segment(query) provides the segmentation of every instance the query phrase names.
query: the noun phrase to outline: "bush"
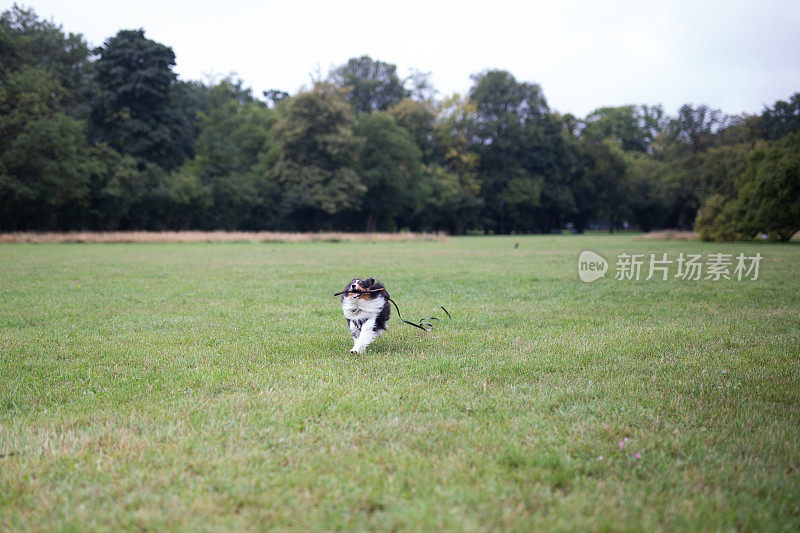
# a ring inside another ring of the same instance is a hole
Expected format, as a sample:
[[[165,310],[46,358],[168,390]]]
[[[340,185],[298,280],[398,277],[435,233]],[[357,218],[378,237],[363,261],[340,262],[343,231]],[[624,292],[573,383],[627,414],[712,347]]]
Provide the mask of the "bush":
[[[748,168],[737,184],[738,200],[746,215],[742,223],[756,231],[765,232],[772,240],[789,241],[800,228],[800,133],[794,133],[774,142],[762,144],[751,152]]]
[[[698,212],[695,227],[704,241],[725,241],[749,239],[762,232],[768,235],[771,240],[786,242],[800,229],[800,133],[795,133],[775,142],[760,144],[749,153],[747,169],[736,180],[736,198],[728,199],[720,195],[711,195]]]
[[[737,201],[729,200],[720,195],[713,195],[708,198],[703,206],[698,212],[695,225],[702,241],[725,241],[744,240],[746,237],[739,223],[740,219]]]

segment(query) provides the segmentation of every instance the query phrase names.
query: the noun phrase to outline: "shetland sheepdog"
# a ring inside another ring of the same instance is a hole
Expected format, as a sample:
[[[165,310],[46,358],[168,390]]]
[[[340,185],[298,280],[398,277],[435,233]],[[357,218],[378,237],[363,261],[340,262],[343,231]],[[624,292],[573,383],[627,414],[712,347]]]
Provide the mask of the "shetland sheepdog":
[[[389,294],[381,283],[373,278],[364,279],[354,278],[345,288],[341,298],[341,306],[354,342],[350,353],[364,353],[366,347],[379,337],[386,329],[386,324],[390,316]]]

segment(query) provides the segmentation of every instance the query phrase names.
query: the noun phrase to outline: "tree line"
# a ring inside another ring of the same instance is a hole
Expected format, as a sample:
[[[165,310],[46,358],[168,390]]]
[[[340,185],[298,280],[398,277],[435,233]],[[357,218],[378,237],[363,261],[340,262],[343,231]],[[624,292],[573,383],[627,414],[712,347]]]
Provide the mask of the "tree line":
[[[345,230],[359,231],[442,230],[457,234],[473,231],[489,233],[579,231],[594,227],[613,229],[626,225],[643,229],[697,227],[707,239],[746,239],[762,233],[787,241],[800,225],[800,92],[763,110],[759,115],[729,116],[705,105],[685,105],[672,117],[658,105],[605,106],[581,118],[551,110],[539,84],[520,81],[502,69],[475,73],[468,94],[439,97],[427,74],[418,72],[401,79],[395,65],[367,57],[352,58],[295,95],[273,89],[257,97],[235,76],[212,82],[179,80],[174,72],[175,56],[171,48],[147,38],[143,30],[122,30],[94,49],[81,37],[16,5],[0,15],[0,230],[138,229]]]

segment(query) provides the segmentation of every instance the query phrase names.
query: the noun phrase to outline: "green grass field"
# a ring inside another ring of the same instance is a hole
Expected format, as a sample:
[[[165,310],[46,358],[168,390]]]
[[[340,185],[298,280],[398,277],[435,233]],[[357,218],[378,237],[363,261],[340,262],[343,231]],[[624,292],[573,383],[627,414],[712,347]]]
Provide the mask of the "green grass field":
[[[185,530],[232,529],[559,530],[798,530],[800,526],[800,246],[649,241],[632,236],[455,237],[445,242],[217,244],[0,244],[0,530],[170,529]],[[763,254],[758,281],[616,281],[612,275],[587,285],[577,278],[577,255],[588,248],[613,260],[618,252]],[[354,275],[373,275],[382,279],[408,319],[431,315],[443,304],[453,315],[427,336],[391,318],[389,331],[360,357],[347,353],[352,344],[335,293]]]

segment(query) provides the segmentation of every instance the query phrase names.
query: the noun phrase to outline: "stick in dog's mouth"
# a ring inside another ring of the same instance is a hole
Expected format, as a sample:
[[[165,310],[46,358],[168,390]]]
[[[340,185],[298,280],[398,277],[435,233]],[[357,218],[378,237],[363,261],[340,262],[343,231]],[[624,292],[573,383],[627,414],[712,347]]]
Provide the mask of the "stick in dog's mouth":
[[[370,294],[386,290],[382,288],[380,289],[372,289],[356,291],[350,290],[346,290],[335,293],[332,295],[336,296],[344,294],[357,294],[355,295],[364,294]]]

